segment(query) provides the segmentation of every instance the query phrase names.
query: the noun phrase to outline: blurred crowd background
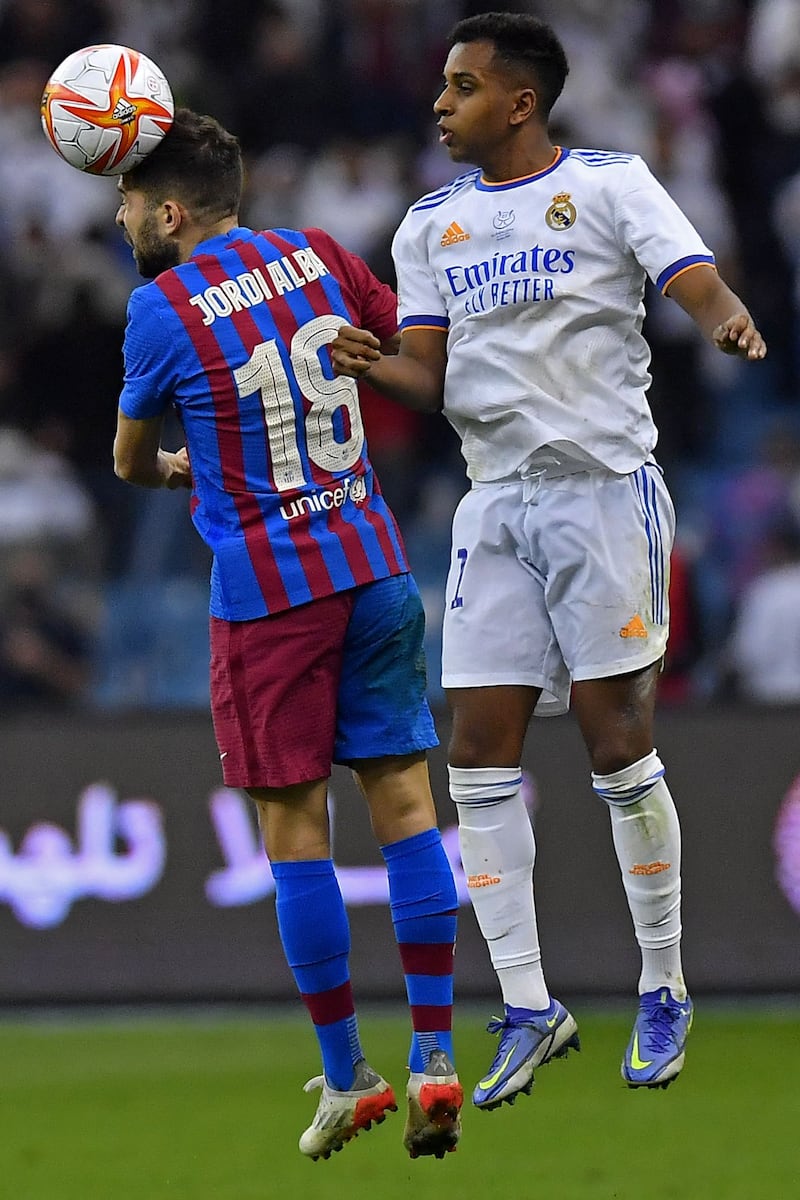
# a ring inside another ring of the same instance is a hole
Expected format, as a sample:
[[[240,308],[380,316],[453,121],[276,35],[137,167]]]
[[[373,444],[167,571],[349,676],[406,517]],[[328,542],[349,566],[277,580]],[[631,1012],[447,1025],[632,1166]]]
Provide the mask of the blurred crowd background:
[[[111,462],[127,296],[140,281],[113,218],[117,206],[114,181],[85,176],[62,163],[45,141],[39,122],[39,98],[49,73],[71,51],[93,42],[119,42],[149,53],[168,75],[178,102],[215,115],[241,138],[249,172],[243,222],[255,226],[322,226],[393,284],[390,238],[410,202],[461,172],[438,145],[431,106],[439,90],[447,33],[455,21],[493,5],[443,0],[121,0],[0,0],[0,714],[45,707],[114,709],[206,706],[208,557],[189,520],[185,495],[137,490],[114,479]],[[705,344],[677,306],[652,292],[646,329],[653,355],[651,402],[661,434],[657,451],[675,499],[679,525],[672,580],[673,629],[661,696],[665,704],[800,704],[800,0],[531,0],[494,6],[534,13],[554,24],[572,64],[566,90],[554,112],[554,138],[558,143],[640,152],[715,251],[723,275],[751,307],[770,349],[760,367],[729,360]],[[372,458],[403,529],[428,612],[431,692],[437,698],[438,634],[452,510],[467,484],[456,440],[443,418],[408,414],[364,389],[363,402]]]

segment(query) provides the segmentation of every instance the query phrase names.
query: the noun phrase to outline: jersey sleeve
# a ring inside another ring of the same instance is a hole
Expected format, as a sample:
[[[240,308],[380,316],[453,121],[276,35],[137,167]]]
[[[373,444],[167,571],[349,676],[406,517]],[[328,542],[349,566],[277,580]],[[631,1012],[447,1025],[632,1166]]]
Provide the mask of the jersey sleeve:
[[[615,224],[622,248],[631,250],[656,287],[663,293],[679,274],[700,264],[715,266],[714,254],[705,244],[695,228],[666,190],[656,179],[641,158],[634,156],[627,169],[625,183],[616,203]]]
[[[401,331],[411,328],[436,328],[446,331],[449,327],[449,319],[444,301],[436,284],[435,276],[429,264],[424,238],[414,229],[413,212],[409,212],[397,230],[391,247],[398,281],[398,300],[399,326]]]
[[[126,416],[135,419],[148,419],[162,414],[170,404],[174,388],[174,372],[173,368],[174,344],[164,322],[156,311],[146,286],[133,291],[129,299],[123,348],[124,380],[119,405]]]
[[[364,260],[344,247],[323,230],[310,229],[303,231],[313,249],[318,253],[325,263],[331,265],[344,287],[347,306],[352,312],[355,323],[371,332],[382,342],[394,336],[398,329],[397,299],[392,288],[378,279]]]

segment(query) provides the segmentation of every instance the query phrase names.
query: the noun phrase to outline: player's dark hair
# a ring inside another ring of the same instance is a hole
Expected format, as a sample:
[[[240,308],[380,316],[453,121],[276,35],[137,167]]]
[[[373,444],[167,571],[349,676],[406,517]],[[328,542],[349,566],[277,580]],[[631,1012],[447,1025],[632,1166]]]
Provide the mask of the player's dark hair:
[[[175,112],[173,124],[161,141],[140,164],[125,174],[123,181],[126,186],[143,192],[149,203],[158,204],[171,197],[181,200],[194,217],[202,221],[215,221],[238,213],[243,185],[243,163],[238,139],[213,118],[179,107]]]
[[[448,46],[482,40],[494,43],[496,57],[508,67],[534,77],[541,116],[547,117],[563,88],[569,69],[564,48],[552,28],[542,20],[527,14],[503,12],[488,12],[463,19],[450,31]]]

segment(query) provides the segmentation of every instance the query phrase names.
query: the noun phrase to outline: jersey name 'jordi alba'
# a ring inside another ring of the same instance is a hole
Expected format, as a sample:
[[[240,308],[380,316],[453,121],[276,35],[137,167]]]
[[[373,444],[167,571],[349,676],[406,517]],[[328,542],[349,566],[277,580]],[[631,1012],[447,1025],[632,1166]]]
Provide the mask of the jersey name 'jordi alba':
[[[469,477],[480,482],[513,474],[538,447],[556,445],[571,458],[626,473],[640,467],[655,446],[656,432],[645,397],[649,381],[649,351],[641,333],[646,276],[662,291],[683,271],[701,263],[714,265],[714,257],[695,229],[638,156],[603,151],[558,149],[552,166],[532,176],[499,184],[487,183],[476,169],[412,205],[394,237],[393,251],[398,272],[401,328],[436,327],[449,331],[444,412],[460,436]]]
[[[334,378],[327,347],[343,324],[364,324],[383,341],[396,332],[396,303],[393,291],[374,277],[365,263],[320,230],[250,230],[242,226],[200,242],[190,259],[135,290],[130,297],[124,350],[125,380],[119,407],[132,419],[154,418],[174,405],[182,424],[193,472],[192,520],[213,554],[209,611],[228,621],[250,620],[409,570],[404,547],[394,516],[386,505],[370,463],[356,385],[351,379]]]

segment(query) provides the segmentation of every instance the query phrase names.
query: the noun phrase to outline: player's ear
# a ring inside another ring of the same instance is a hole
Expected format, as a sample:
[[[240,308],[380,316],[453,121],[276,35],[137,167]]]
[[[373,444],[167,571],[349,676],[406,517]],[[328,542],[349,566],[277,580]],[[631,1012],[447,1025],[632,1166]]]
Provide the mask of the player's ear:
[[[164,200],[162,221],[163,219],[164,232],[171,234],[178,234],[188,215],[184,205],[178,203],[178,200]]]
[[[163,221],[165,229],[167,233],[177,233],[182,225],[185,214],[183,208],[174,200],[167,199],[163,203]]]
[[[510,119],[512,124],[516,125],[520,124],[534,116],[538,107],[536,92],[531,88],[523,88],[517,95]]]

